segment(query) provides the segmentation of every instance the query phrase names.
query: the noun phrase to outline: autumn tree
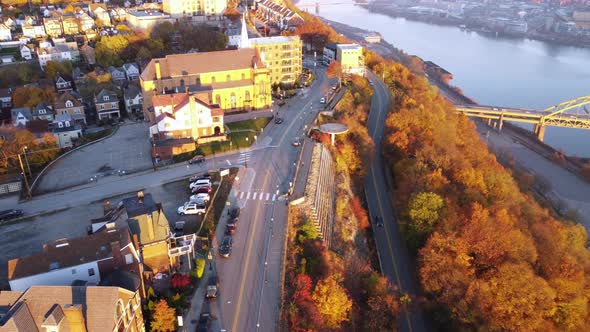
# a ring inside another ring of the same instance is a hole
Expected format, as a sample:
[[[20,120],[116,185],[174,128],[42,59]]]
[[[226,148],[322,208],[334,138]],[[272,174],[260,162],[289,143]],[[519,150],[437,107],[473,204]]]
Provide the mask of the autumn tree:
[[[233,21],[238,21],[241,17],[242,16],[237,9],[237,8],[228,6],[225,11],[224,14],[224,16]]]
[[[188,274],[175,274],[171,279],[171,283],[173,288],[180,289],[187,287],[190,283],[190,279]]]
[[[414,196],[410,201],[408,209],[409,209],[409,222],[408,226],[411,238],[415,241],[422,245],[425,237],[429,235],[434,229],[440,217],[441,211],[444,205],[443,199],[438,194],[430,192],[421,192]]]
[[[305,330],[310,329],[317,329],[322,326],[322,320],[317,307],[312,298],[311,292],[312,286],[312,280],[307,274],[298,274],[293,283],[294,290],[292,298],[292,307],[289,316],[291,327],[294,330],[301,328]]]
[[[339,82],[339,84],[341,84],[342,76],[343,75],[342,68],[340,61],[332,61],[326,70],[326,75],[330,78],[338,78]]]
[[[70,61],[56,62],[58,61],[47,61],[45,71],[48,77],[53,80],[60,74],[65,74],[69,76],[72,71],[73,67],[72,62]]]
[[[125,36],[119,35],[113,36],[105,36],[101,38],[99,42],[97,42],[95,47],[96,55],[96,59],[97,63],[105,67],[114,66],[121,66],[123,63],[123,59],[121,59],[121,55],[125,49],[129,46],[129,42]]]
[[[16,88],[14,93],[12,102],[14,107],[28,107],[32,108],[36,106],[39,102],[45,102],[51,104],[55,101],[56,97],[55,91],[51,88],[45,89],[29,86],[31,87],[20,87]]]
[[[342,323],[349,320],[349,314],[352,308],[352,302],[346,293],[345,289],[340,286],[338,280],[337,281],[338,275],[331,275],[324,279],[319,281],[316,286],[312,295],[312,299],[316,304],[325,325],[331,329],[338,329]]]
[[[155,306],[153,313],[153,318],[151,324],[151,330],[158,332],[168,332],[175,331],[176,316],[174,308],[171,308],[163,298]]]
[[[0,140],[0,174],[5,173],[19,169],[19,164],[18,155],[23,153],[26,146],[28,159],[32,169],[34,170],[41,167],[50,161],[54,159],[58,152],[55,136],[48,133],[43,135],[40,141],[28,130],[19,128],[11,128],[5,134],[5,139]]]

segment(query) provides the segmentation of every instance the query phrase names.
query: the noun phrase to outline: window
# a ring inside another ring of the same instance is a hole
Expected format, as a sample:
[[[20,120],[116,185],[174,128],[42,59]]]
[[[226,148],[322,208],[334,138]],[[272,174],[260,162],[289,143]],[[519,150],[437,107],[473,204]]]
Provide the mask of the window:
[[[109,96],[107,95],[108,96],[104,96],[104,100],[107,101],[109,100]]]
[[[117,104],[116,103],[112,103],[111,106],[113,108],[117,108]]]
[[[70,127],[70,121],[65,121],[65,127]]]
[[[126,254],[125,257],[126,264],[132,264],[133,262],[133,255],[131,254]]]
[[[226,77],[226,81],[231,81],[231,76],[228,74]]]
[[[180,81],[180,85],[182,88],[185,84],[185,81],[186,80],[182,79]]]
[[[211,82],[214,83],[216,82],[215,76],[212,76],[211,78]]]
[[[81,114],[80,109],[75,109],[74,112],[76,114]]]
[[[69,100],[67,102],[66,100],[65,106],[69,108],[72,107],[73,107],[73,102]]]
[[[245,75],[243,72],[241,75],[241,79],[244,80],[245,80]]]
[[[58,122],[58,126],[59,128],[63,128],[63,123],[62,122]]]
[[[89,270],[88,268],[88,275],[90,276],[94,276],[95,274],[94,268],[90,268]]]
[[[105,107],[104,104],[100,104],[100,109],[103,110],[104,110]]]
[[[76,269],[71,269],[71,273],[74,274],[76,274]]]

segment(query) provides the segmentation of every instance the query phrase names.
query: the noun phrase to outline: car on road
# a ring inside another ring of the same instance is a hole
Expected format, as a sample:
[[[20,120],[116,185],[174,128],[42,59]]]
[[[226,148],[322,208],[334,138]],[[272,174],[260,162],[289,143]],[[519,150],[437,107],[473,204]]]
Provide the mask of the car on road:
[[[320,100],[321,105],[322,104],[325,104],[326,102],[326,100],[323,96]]]
[[[200,179],[196,181],[191,183],[190,183],[189,187],[190,189],[194,189],[199,187],[206,186],[211,187],[211,180],[209,179]]]
[[[189,200],[192,201],[197,202],[201,201],[207,204],[210,200],[210,195],[207,193],[197,193],[197,194],[190,196]]]
[[[295,147],[299,147],[301,144],[301,139],[297,137],[293,140],[292,145]]]
[[[376,216],[375,219],[375,224],[379,227],[383,227],[383,221],[381,217],[380,216]]]
[[[207,173],[203,173],[205,174],[200,174],[191,176],[189,179],[189,181],[190,183],[195,182],[202,179],[207,179],[211,180],[211,175]]]
[[[177,221],[175,224],[174,231],[175,237],[179,237],[184,235],[184,231],[185,221]]]
[[[192,190],[192,194],[198,194],[203,193],[210,194],[212,189],[208,186],[199,186],[201,187],[197,187]]]
[[[211,298],[215,298],[218,296],[219,286],[219,279],[215,276],[211,276],[208,280],[206,292],[206,298],[211,299]]]
[[[180,215],[197,214],[202,214],[206,212],[206,206],[204,203],[196,202],[191,202],[189,201],[184,204],[177,209],[177,213]]]
[[[226,257],[226,258],[230,257],[232,248],[232,237],[230,234],[226,234],[223,239],[221,244],[219,247],[219,253],[222,257]]]
[[[374,84],[372,80],[369,80],[369,85],[371,86],[375,85]]]
[[[238,207],[233,207],[229,209],[228,212],[229,219],[234,219],[239,217],[240,213],[240,208]]]
[[[200,314],[196,330],[196,332],[206,332],[210,331],[212,322],[211,314],[209,312],[205,312]]]
[[[236,217],[228,220],[226,226],[226,232],[230,234],[232,234],[235,232],[239,218],[237,217]]]
[[[12,209],[8,210],[0,211],[0,221],[10,220],[16,218],[23,216],[23,211],[18,209]]]
[[[333,91],[337,90],[338,87],[336,86],[332,86],[332,90],[335,90]]]
[[[187,162],[190,164],[196,164],[203,163],[205,160],[205,156],[201,155],[196,155]]]
[[[284,119],[283,121],[283,118],[277,117],[275,119],[275,124],[279,124],[283,123]]]

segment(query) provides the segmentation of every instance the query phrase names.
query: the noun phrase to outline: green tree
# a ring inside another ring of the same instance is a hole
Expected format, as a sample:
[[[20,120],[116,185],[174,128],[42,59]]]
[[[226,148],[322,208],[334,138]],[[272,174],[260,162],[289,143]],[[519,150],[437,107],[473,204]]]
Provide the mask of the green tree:
[[[300,228],[300,230],[299,241],[304,242],[302,241],[318,239],[317,238],[319,237],[319,232],[314,224],[308,220],[306,220]]]
[[[423,235],[429,235],[433,230],[440,217],[440,213],[444,205],[444,201],[438,194],[430,192],[421,192],[411,199],[409,206],[410,227],[415,233]]]
[[[343,321],[348,321],[350,312],[352,308],[352,302],[349,298],[344,288],[340,286],[337,280],[338,275],[331,275],[322,280],[319,281],[314,290],[312,297],[323,319],[324,324],[331,329],[339,329]]]
[[[175,331],[175,326],[176,320],[175,309],[170,307],[164,299],[161,299],[155,306],[153,312],[153,319],[151,323],[151,330],[158,332],[168,332]]]
[[[120,57],[129,45],[128,39],[121,35],[116,35],[114,36],[108,36],[102,37],[95,47],[96,57],[97,63],[105,67],[114,66],[121,66],[125,60]]]

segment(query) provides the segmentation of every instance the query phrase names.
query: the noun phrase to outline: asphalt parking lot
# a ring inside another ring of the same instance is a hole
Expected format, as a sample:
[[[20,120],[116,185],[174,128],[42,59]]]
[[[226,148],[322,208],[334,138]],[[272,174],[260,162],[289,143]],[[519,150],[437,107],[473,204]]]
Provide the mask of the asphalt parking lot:
[[[43,244],[63,238],[81,237],[86,235],[86,227],[90,224],[90,220],[102,216],[103,202],[96,202],[83,206],[75,207],[66,210],[24,220],[17,223],[0,226],[0,276],[0,289],[9,289],[7,273],[7,263],[9,259],[41,253]],[[176,212],[177,208],[189,199],[188,180],[185,180],[169,183],[150,191],[156,202],[162,203],[165,214],[169,221],[172,229],[176,221],[183,220],[190,224],[197,225],[200,221],[200,216],[192,215],[179,216]],[[124,198],[135,195],[135,193],[128,194],[110,198],[109,200],[113,206]]]
[[[144,122],[131,122],[122,125],[112,137],[73,152],[56,162],[45,174],[40,180],[35,190],[37,194],[55,191],[91,182],[91,178],[95,181],[100,181],[103,176],[119,176],[112,174],[119,170],[130,172],[148,169],[152,167],[150,152],[150,144],[148,138],[148,124]]]

